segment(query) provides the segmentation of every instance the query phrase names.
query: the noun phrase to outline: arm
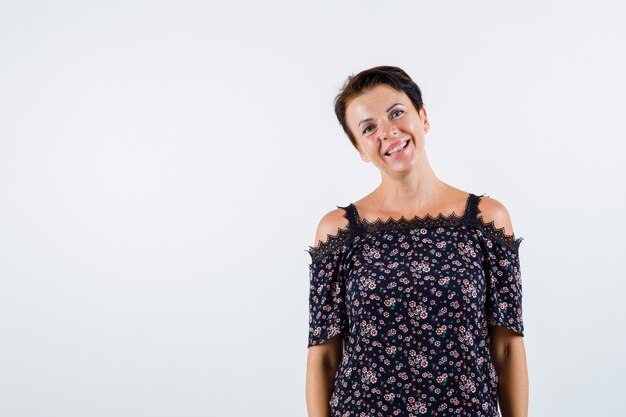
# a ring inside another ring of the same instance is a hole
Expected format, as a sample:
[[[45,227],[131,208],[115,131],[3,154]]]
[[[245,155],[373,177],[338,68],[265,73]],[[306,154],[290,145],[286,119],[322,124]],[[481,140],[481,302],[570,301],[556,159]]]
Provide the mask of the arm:
[[[489,325],[490,350],[498,378],[498,401],[502,417],[528,417],[529,385],[524,341],[522,335],[512,330],[502,326]],[[491,197],[481,198],[480,206],[483,218],[487,222],[494,221],[496,228],[504,227],[504,232],[508,235],[513,235],[512,223],[507,209],[499,202]]]
[[[524,341],[522,336],[513,331],[501,326],[489,326],[491,342],[490,347],[492,356],[498,377],[498,399],[502,417],[528,417],[528,409],[529,385]]]
[[[306,397],[308,417],[330,417],[329,401],[334,388],[333,385],[335,375],[342,358],[342,336],[339,334],[332,338],[327,342],[322,344],[309,347],[307,357],[306,384]]]
[[[306,375],[306,400],[308,417],[330,417],[329,401],[333,391],[334,378],[343,356],[343,334],[337,334],[325,342],[308,347]],[[315,246],[326,241],[328,236],[336,234],[339,229],[347,227],[347,220],[342,209],[336,209],[326,214],[321,220],[316,231]]]

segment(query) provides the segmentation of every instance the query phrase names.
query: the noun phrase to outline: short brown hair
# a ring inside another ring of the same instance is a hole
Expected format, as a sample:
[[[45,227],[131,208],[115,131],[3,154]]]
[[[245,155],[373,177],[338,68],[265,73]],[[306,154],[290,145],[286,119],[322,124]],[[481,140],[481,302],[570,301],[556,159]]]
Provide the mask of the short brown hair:
[[[417,84],[413,81],[405,71],[398,67],[390,66],[377,66],[349,76],[343,86],[340,92],[335,99],[335,113],[345,133],[346,133],[354,147],[357,148],[356,139],[347,124],[345,116],[346,109],[350,101],[360,95],[381,84],[385,84],[399,91],[403,91],[409,98],[418,112],[422,109],[423,105],[421,91]]]

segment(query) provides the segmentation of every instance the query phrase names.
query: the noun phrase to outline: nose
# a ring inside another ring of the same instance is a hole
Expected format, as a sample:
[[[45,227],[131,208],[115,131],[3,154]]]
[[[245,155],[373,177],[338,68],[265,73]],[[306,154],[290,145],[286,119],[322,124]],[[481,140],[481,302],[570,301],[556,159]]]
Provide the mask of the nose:
[[[379,129],[381,139],[386,139],[395,138],[398,134],[398,130],[393,121],[385,120],[383,120],[380,124],[380,131]]]

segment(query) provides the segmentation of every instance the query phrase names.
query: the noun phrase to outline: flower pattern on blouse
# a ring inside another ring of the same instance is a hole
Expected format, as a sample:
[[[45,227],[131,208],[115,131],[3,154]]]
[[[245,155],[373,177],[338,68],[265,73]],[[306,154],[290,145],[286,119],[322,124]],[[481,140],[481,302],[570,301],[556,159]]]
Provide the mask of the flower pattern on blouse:
[[[354,203],[344,208],[348,226],[307,251],[311,255],[310,272],[308,347],[323,343],[339,333],[343,336],[344,352],[334,380],[334,387],[329,403],[332,417],[447,416],[500,417],[497,405],[498,377],[490,354],[488,324],[506,327],[524,336],[519,246],[523,238],[517,239],[478,217],[480,196],[469,193],[463,215],[445,215],[370,221],[360,218]]]

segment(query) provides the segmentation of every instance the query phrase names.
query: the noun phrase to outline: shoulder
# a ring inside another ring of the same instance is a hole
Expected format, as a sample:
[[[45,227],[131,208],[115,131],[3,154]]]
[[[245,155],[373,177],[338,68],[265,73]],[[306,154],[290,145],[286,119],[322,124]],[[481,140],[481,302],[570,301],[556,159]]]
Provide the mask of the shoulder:
[[[495,229],[503,229],[505,235],[510,236],[514,234],[511,217],[505,205],[496,199],[488,196],[481,196],[478,205],[479,213],[478,215],[484,224],[488,224],[492,222]]]
[[[318,223],[314,245],[316,247],[322,243],[326,243],[331,236],[335,236],[342,230],[347,229],[349,222],[345,216],[346,212],[343,208],[336,208],[324,214]]]

